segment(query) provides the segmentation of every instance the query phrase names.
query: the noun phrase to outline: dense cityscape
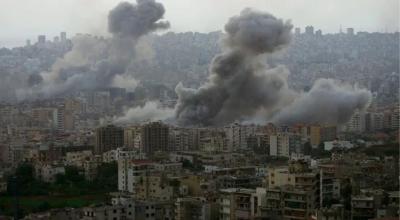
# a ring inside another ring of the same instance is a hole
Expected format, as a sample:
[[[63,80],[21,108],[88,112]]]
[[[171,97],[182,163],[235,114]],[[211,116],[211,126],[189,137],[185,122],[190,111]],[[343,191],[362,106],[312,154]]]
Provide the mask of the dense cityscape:
[[[169,28],[169,23],[163,20],[164,6],[152,0],[139,0],[136,4],[122,3],[109,12],[109,37],[81,34],[70,36],[65,31],[52,38],[43,34],[19,47],[0,48],[0,219],[51,220],[55,219],[112,220],[165,220],[294,219],[338,220],[399,219],[399,125],[400,119],[399,96],[399,60],[400,32],[360,32],[350,27],[342,28],[336,33],[325,34],[316,27],[295,28],[269,14],[246,9],[228,21],[223,31],[206,33],[190,32],[181,33],[167,32],[160,34],[151,32]],[[132,25],[122,21],[130,12]],[[258,23],[256,31],[249,20]],[[146,6],[153,9],[144,12]]]

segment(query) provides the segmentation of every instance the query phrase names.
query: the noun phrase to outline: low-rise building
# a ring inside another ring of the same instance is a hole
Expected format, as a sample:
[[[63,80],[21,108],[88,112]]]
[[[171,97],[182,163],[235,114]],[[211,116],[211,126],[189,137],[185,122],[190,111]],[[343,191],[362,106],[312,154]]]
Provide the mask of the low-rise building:
[[[212,204],[208,202],[207,201],[204,197],[186,197],[184,198],[177,198],[175,204],[175,220],[184,220],[188,219],[197,220],[209,220],[211,219],[213,214],[215,215],[215,213],[212,213]]]
[[[246,219],[253,219],[254,210],[258,208],[258,203],[257,205],[258,200],[253,196],[256,192],[256,190],[251,189],[230,188],[226,189],[221,189],[219,192],[219,198],[218,203],[220,208],[219,211],[219,220],[241,219],[245,220]]]
[[[356,196],[352,196],[351,199],[351,219],[354,220],[358,220],[371,219],[375,217],[376,213],[376,211],[374,203],[374,196],[358,195]]]
[[[36,179],[42,180],[42,181],[51,183],[56,181],[56,175],[59,174],[65,174],[65,168],[63,165],[57,164],[42,164],[40,163],[35,165],[35,175]]]

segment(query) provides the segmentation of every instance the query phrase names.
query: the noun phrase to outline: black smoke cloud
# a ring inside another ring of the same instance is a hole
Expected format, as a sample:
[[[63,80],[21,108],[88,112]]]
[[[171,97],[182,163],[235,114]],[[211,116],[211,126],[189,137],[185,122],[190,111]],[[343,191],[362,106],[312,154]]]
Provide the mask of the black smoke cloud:
[[[121,77],[128,81],[134,81],[133,75],[129,70],[130,65],[135,58],[135,46],[140,38],[150,32],[169,27],[169,23],[161,21],[165,12],[163,5],[152,0],[137,0],[137,4],[133,4],[126,2],[122,2],[109,12],[108,21],[108,27],[109,31],[112,35],[112,39],[106,39],[98,38],[87,35],[76,37],[73,41],[74,47],[63,58],[58,60],[53,66],[50,72],[40,73],[43,79],[40,83],[28,82],[35,85],[35,86],[17,90],[17,96],[21,99],[25,99],[42,97],[47,98],[74,91],[89,89],[103,88],[112,86],[115,80],[120,81]]]
[[[271,14],[244,9],[239,16],[231,18],[225,26],[226,35],[223,41],[225,47],[223,53],[216,56],[211,63],[209,81],[198,89],[185,88],[182,84],[178,84],[176,91],[179,98],[176,108],[175,116],[178,124],[185,125],[222,125],[237,121],[255,120],[261,118],[261,122],[274,121],[281,123],[316,122],[323,123],[343,123],[349,119],[356,109],[363,109],[368,105],[371,94],[367,91],[342,86],[331,80],[318,80],[309,93],[300,94],[288,88],[287,81],[288,71],[283,67],[269,68],[265,63],[265,57],[270,53],[280,50],[290,43],[292,26],[290,22],[275,18]]]

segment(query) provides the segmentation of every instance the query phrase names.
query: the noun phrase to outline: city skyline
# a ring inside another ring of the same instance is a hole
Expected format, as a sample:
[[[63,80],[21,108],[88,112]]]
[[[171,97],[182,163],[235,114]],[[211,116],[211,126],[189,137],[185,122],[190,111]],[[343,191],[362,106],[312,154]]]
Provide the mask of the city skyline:
[[[171,21],[171,28],[166,31],[183,32],[191,31],[198,32],[208,32],[222,30],[225,20],[238,13],[244,8],[248,7],[272,13],[279,17],[292,20],[294,26],[303,28],[308,25],[312,25],[317,29],[321,29],[323,33],[334,33],[339,32],[340,28],[344,30],[349,27],[354,28],[356,32],[360,31],[375,32],[393,32],[398,31],[399,23],[399,2],[394,0],[378,1],[324,1],[324,2],[308,0],[292,2],[288,1],[268,1],[254,0],[248,1],[236,0],[227,2],[226,0],[215,2],[207,1],[195,2],[189,1],[179,2],[175,0],[163,0],[162,2],[166,9],[165,20]],[[109,1],[102,0],[95,3],[88,1],[60,1],[54,2],[46,0],[42,1],[41,11],[32,10],[37,2],[29,0],[22,4],[18,1],[2,1],[0,9],[0,24],[5,28],[0,35],[0,47],[7,47],[22,46],[27,39],[34,40],[38,34],[44,34],[52,37],[65,30],[72,36],[78,33],[85,33],[97,35],[107,35],[107,18],[108,10],[116,5],[119,1],[115,0]],[[207,16],[203,16],[203,11],[207,11]]]

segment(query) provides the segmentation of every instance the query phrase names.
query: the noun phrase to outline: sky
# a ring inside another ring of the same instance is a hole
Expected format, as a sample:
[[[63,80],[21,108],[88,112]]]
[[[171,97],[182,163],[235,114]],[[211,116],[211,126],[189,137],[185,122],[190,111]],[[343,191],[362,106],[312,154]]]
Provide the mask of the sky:
[[[313,25],[315,29],[320,29],[325,33],[334,33],[339,31],[341,26],[344,30],[349,27],[354,27],[355,31],[382,32],[393,32],[399,30],[399,0],[157,0],[163,3],[166,10],[165,19],[171,22],[171,31],[178,32],[194,31],[207,32],[221,30],[229,18],[240,13],[241,10],[247,7],[269,12],[277,17],[291,20],[294,26],[303,28],[308,25]],[[51,39],[62,31],[66,31],[70,37],[78,33],[86,33],[98,35],[107,35],[107,19],[108,11],[117,5],[121,0],[0,0],[0,47],[22,46],[28,38],[34,43],[37,39],[37,35],[44,34]]]

